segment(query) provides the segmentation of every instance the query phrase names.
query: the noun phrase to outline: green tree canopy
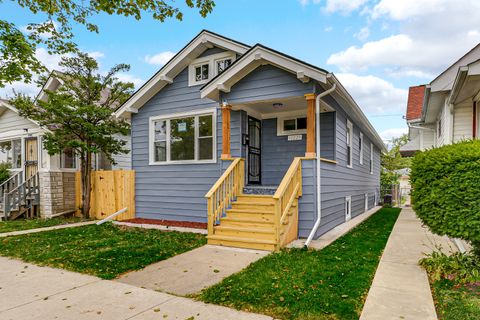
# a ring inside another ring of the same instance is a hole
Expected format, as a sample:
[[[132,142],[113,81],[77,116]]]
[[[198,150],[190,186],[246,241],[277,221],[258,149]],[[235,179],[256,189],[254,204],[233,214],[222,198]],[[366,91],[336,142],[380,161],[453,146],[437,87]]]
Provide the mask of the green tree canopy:
[[[54,53],[61,54],[77,51],[77,47],[73,40],[74,34],[72,29],[74,24],[84,26],[87,30],[95,33],[99,33],[99,26],[93,22],[95,17],[102,13],[130,17],[139,20],[146,14],[160,22],[172,17],[182,21],[183,13],[173,0],[121,0],[113,1],[107,0],[85,1],[63,0],[15,0],[20,7],[24,9],[24,13],[33,13],[45,19],[45,21],[37,23],[29,23],[26,27],[26,32],[22,32],[22,27],[16,25],[10,21],[0,19],[0,88],[14,81],[32,82],[32,74],[37,74],[47,71],[35,55],[37,46],[44,45],[50,54]],[[188,8],[197,8],[201,17],[206,17],[213,9],[215,5],[213,0],[183,0]],[[0,0],[0,11],[3,2]]]
[[[129,135],[129,124],[112,116],[113,109],[123,103],[133,92],[133,84],[120,82],[116,76],[118,72],[128,71],[130,66],[123,64],[116,65],[106,74],[100,74],[98,64],[94,59],[83,53],[79,53],[76,57],[64,57],[60,63],[66,72],[55,72],[51,75],[60,80],[62,84],[56,91],[45,90],[46,99],[36,100],[18,93],[12,103],[19,111],[20,115],[36,121],[43,127],[50,130],[44,136],[44,146],[50,155],[57,154],[65,150],[72,149],[80,156],[83,194],[83,201],[82,208],[84,215],[88,216],[90,205],[90,181],[92,166],[92,155],[102,153],[113,162],[113,155],[128,152],[125,148],[126,142],[113,136],[116,135]]]

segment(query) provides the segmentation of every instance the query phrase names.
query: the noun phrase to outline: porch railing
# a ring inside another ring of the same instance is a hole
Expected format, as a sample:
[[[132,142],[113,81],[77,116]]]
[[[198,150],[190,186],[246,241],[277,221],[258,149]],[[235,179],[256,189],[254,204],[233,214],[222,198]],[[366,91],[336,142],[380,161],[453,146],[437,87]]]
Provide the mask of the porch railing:
[[[35,204],[39,204],[39,175],[37,172],[36,174],[27,179],[25,182],[19,185],[15,188],[9,192],[4,194],[4,214],[7,218],[11,212],[14,211],[19,210],[26,206]]]
[[[19,172],[14,173],[11,177],[4,182],[4,183],[0,184],[0,203],[2,203],[4,198],[5,193],[8,193],[19,186],[22,183],[23,171],[19,171]]]
[[[302,194],[302,159],[298,157],[294,159],[285,175],[275,193],[273,197],[275,201],[275,218],[276,242],[280,248],[297,238],[298,230],[298,199]]]
[[[235,158],[228,168],[213,186],[205,196],[207,198],[208,208],[208,234],[213,236],[214,229],[214,225],[218,224],[222,216],[237,196],[242,193],[244,185],[244,159],[240,158]]]

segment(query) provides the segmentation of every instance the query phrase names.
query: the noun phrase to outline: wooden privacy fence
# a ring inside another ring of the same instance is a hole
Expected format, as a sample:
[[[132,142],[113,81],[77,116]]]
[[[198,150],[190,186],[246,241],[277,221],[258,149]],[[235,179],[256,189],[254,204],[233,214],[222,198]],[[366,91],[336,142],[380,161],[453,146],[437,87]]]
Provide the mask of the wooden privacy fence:
[[[123,220],[135,218],[135,170],[115,170],[113,171],[96,171],[92,172],[92,185],[91,196],[90,217],[98,219],[103,219],[112,214],[126,207],[129,209],[115,218],[115,220]],[[76,172],[76,208],[80,208],[82,193],[80,172]]]

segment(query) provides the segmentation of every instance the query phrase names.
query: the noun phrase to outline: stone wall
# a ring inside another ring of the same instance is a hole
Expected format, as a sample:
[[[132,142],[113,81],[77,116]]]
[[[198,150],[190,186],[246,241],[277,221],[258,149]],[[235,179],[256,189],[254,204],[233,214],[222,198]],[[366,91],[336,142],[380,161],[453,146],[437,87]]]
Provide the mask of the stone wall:
[[[56,171],[54,172],[39,172],[40,184],[40,213],[42,217],[50,217],[53,215],[66,211],[75,209],[75,172],[60,172]]]

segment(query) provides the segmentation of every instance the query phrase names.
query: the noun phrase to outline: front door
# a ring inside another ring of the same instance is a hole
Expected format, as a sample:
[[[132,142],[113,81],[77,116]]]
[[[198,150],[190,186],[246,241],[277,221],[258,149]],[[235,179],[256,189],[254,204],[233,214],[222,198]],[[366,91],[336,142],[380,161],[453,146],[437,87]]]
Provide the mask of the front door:
[[[25,178],[26,180],[36,174],[38,170],[38,139],[35,137],[31,138],[26,138],[25,141]]]
[[[248,184],[261,184],[261,121],[257,119],[252,117],[248,117],[248,166],[247,164],[248,172]]]

